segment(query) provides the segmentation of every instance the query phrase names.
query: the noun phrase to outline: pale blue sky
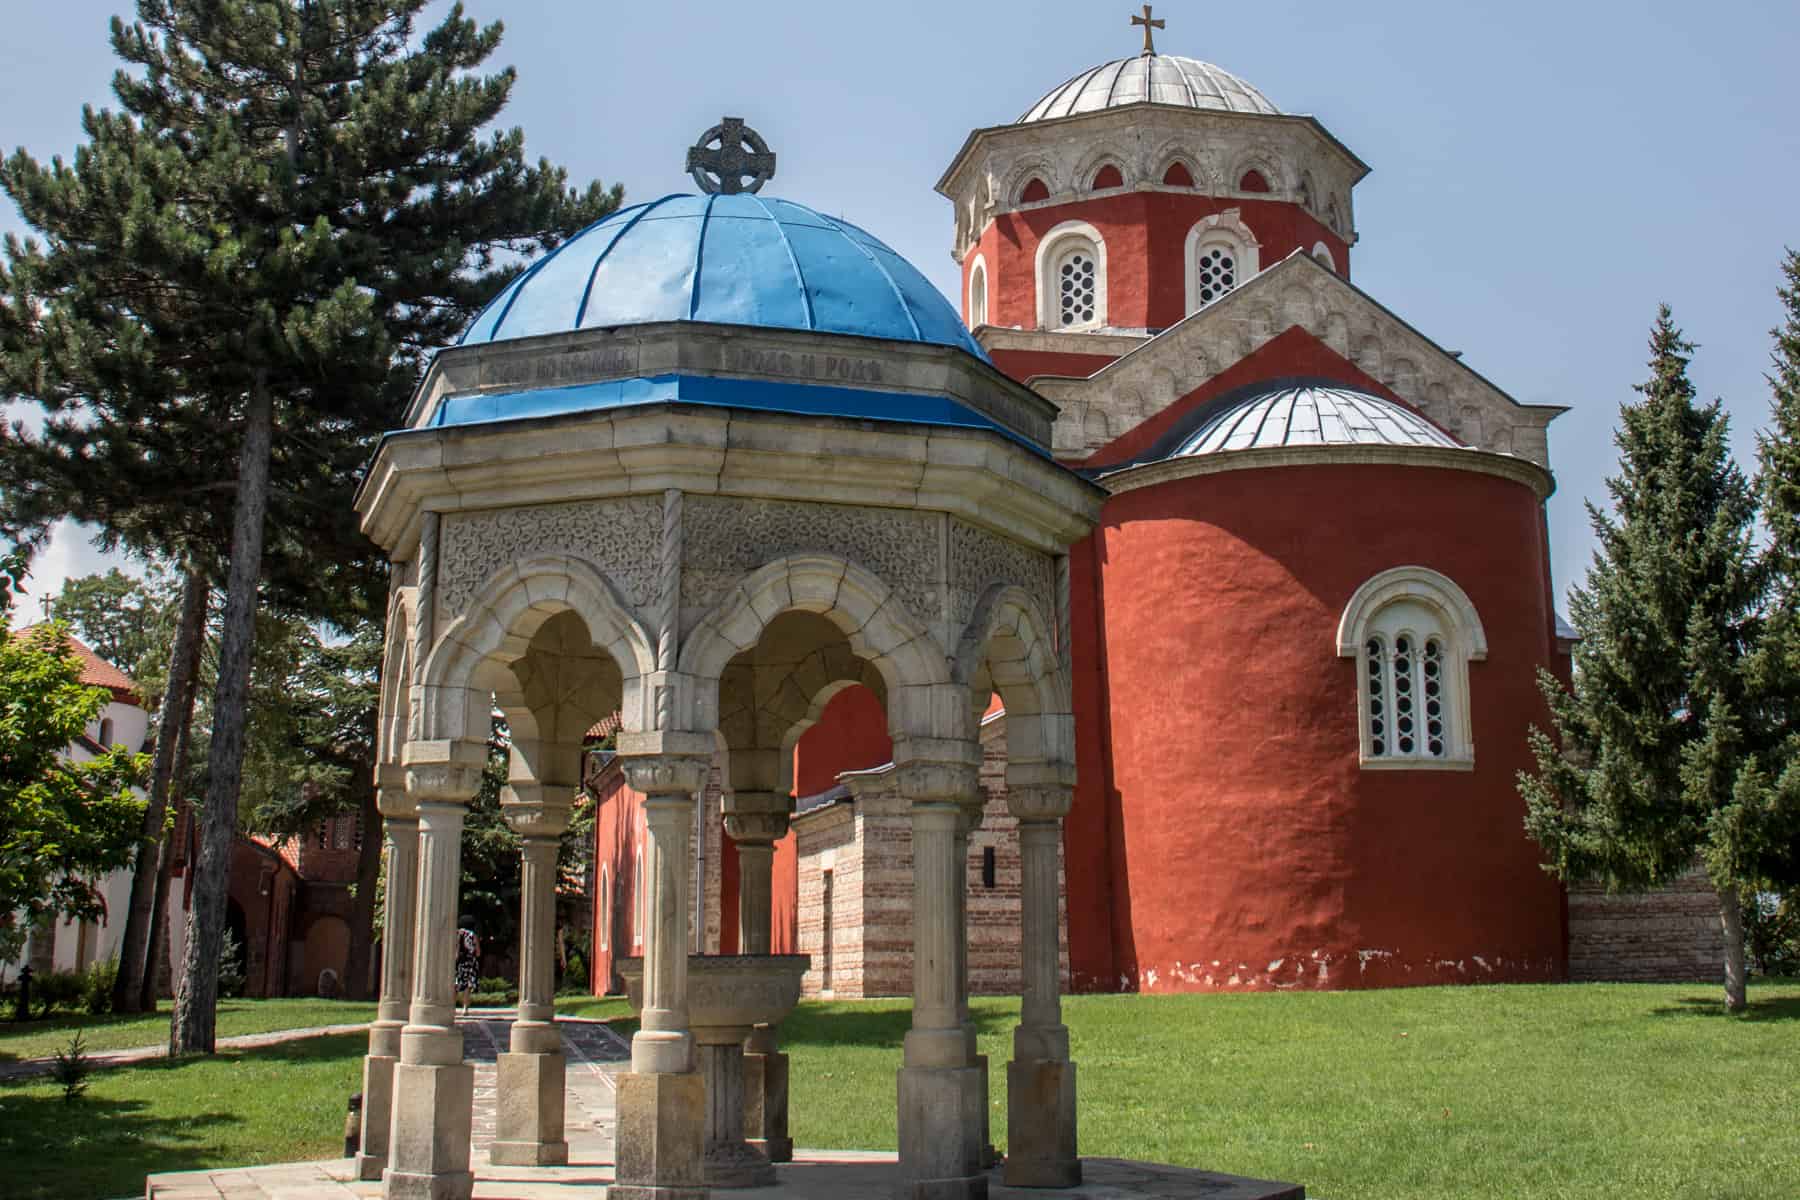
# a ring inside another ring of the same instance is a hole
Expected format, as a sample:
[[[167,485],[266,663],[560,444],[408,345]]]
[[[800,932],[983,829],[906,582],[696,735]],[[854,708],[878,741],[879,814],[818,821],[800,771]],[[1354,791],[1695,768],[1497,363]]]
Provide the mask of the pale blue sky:
[[[1558,596],[1585,574],[1592,544],[1581,500],[1603,496],[1618,403],[1644,374],[1645,340],[1657,301],[1667,299],[1700,351],[1692,373],[1703,395],[1726,398],[1745,468],[1768,408],[1765,372],[1782,247],[1800,244],[1800,5],[1736,0],[1709,3],[1517,0],[1509,4],[1377,3],[1341,6],[1280,0],[1245,6],[1168,0],[1158,49],[1210,60],[1251,81],[1286,111],[1313,114],[1375,169],[1357,191],[1356,283],[1523,402],[1572,406],[1549,432],[1559,491],[1549,504]],[[1005,5],[922,0],[877,6],[790,0],[779,4],[466,1],[472,15],[508,26],[498,57],[521,74],[506,121],[526,128],[529,150],[646,199],[691,187],[682,169],[685,146],[723,114],[745,116],[781,156],[771,191],[850,218],[884,239],[955,296],[951,211],[931,188],[970,128],[1010,121],[1066,76],[1140,47],[1131,3],[1061,0]],[[110,101],[106,20],[128,0],[31,0],[11,17],[0,55],[0,147],[65,155],[76,145],[80,104]],[[79,538],[64,536],[40,567],[44,585],[99,561]],[[0,232],[21,227],[11,205],[0,205]]]

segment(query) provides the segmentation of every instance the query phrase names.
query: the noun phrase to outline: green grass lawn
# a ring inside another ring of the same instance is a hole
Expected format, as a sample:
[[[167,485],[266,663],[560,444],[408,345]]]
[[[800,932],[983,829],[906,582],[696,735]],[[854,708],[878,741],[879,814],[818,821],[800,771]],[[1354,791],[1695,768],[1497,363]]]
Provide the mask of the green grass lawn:
[[[1715,986],[1589,985],[1410,989],[1378,992],[1071,998],[1064,1005],[1078,1067],[1082,1153],[1148,1159],[1301,1182],[1325,1200],[1556,1200],[1610,1196],[1672,1200],[1768,1200],[1800,1194],[1800,982],[1755,983],[1747,1016],[1726,1017]],[[145,1172],[329,1157],[340,1153],[345,1097],[358,1087],[363,1036],[348,1035],[202,1060],[99,1072],[85,1098],[66,1106],[54,1084],[0,1085],[0,1196],[68,1200],[140,1193]],[[791,1133],[802,1147],[892,1148],[895,1071],[910,1015],[906,1001],[804,1003],[783,1027],[792,1062]],[[1005,1147],[1004,1075],[1017,1001],[979,999],[974,1006],[983,1051],[989,1056],[993,1137]],[[559,1010],[632,1025],[621,999],[561,1000]]]
[[[11,1200],[97,1200],[143,1194],[145,1173],[219,1166],[308,1160],[340,1155],[347,1097],[360,1088],[361,1056],[368,1046],[365,1034],[345,1034],[209,1058],[163,1062],[95,1073],[84,1096],[65,1104],[60,1087],[50,1083],[0,1085],[0,1194]]]
[[[48,1019],[23,1022],[0,1021],[0,1063],[51,1055],[65,1048],[76,1029],[83,1031],[85,1050],[94,1051],[166,1044],[169,1036],[169,1007],[166,1001],[156,1014],[113,1015],[96,1017],[83,1014],[58,1014]],[[373,1003],[298,998],[265,1000],[229,999],[220,1002],[217,1020],[218,1038],[306,1027],[370,1021],[376,1011]]]

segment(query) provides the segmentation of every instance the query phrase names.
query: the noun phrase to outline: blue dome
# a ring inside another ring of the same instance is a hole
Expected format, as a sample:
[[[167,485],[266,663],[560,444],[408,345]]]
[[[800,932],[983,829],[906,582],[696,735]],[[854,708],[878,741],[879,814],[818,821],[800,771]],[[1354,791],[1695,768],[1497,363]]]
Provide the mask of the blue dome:
[[[836,333],[957,347],[988,361],[949,302],[915,267],[879,240],[855,226],[792,202],[749,194],[674,195],[616,211],[581,232],[532,266],[485,308],[460,339],[466,345],[578,330],[682,320]]]

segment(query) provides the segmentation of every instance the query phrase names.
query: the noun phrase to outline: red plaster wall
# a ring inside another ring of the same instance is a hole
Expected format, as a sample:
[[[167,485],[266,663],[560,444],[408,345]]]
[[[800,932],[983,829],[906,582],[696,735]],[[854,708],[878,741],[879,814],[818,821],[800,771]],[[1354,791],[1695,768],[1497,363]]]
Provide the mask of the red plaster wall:
[[[1310,253],[1315,243],[1324,242],[1348,278],[1349,244],[1297,204],[1278,200],[1208,197],[1197,193],[1132,192],[1003,214],[994,220],[964,257],[962,286],[965,321],[969,275],[978,255],[987,265],[988,324],[1033,329],[1038,326],[1034,255],[1040,240],[1054,227],[1068,220],[1086,221],[1098,230],[1105,244],[1107,271],[1107,324],[1123,328],[1167,328],[1187,316],[1184,252],[1188,231],[1202,218],[1235,207],[1260,243],[1259,260],[1263,270],[1298,250]]]
[[[893,757],[884,708],[874,692],[859,684],[844,689],[827,704],[816,724],[802,735],[794,751],[794,794],[804,797],[825,791],[836,785],[839,773],[883,765]]]
[[[594,786],[595,818],[594,905],[591,989],[597,995],[618,992],[622,989],[613,971],[615,959],[634,956],[641,952],[633,943],[636,914],[636,853],[644,838],[642,796],[627,786],[616,764],[607,769]],[[612,901],[610,930],[604,948],[600,932],[609,915],[600,884],[602,866],[608,875],[607,890]]]
[[[1069,931],[1075,986],[1165,991],[1236,987],[1348,987],[1486,979],[1561,979],[1565,969],[1562,894],[1525,835],[1513,772],[1529,764],[1524,730],[1541,712],[1533,672],[1552,658],[1540,503],[1527,487],[1494,477],[1431,468],[1343,465],[1227,472],[1117,495],[1073,562],[1075,629],[1098,629],[1104,655],[1079,631],[1074,648],[1081,785],[1066,834],[1070,896],[1106,891],[1106,902],[1070,905]],[[1467,591],[1487,630],[1489,657],[1470,666],[1476,770],[1367,772],[1357,766],[1356,663],[1335,656],[1336,622],[1353,591],[1375,572],[1409,563],[1442,571]]]
[[[989,353],[998,369],[1016,381],[1027,382],[1039,376],[1060,376],[1086,379],[1115,360],[1112,356],[1100,355],[999,349]]]

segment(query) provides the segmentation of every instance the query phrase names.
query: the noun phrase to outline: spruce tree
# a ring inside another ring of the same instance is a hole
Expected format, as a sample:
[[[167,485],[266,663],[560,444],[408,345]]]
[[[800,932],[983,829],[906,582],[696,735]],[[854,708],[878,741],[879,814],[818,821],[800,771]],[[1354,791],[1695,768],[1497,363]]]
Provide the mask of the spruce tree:
[[[482,134],[506,104],[513,72],[476,73],[498,45],[500,26],[478,27],[456,7],[422,34],[414,24],[428,0],[139,0],[137,24],[113,23],[112,48],[128,66],[113,81],[122,111],[84,112],[85,141],[70,164],[41,165],[20,151],[4,164],[0,181],[45,244],[9,241],[0,287],[0,368],[7,383],[48,410],[41,439],[13,430],[0,456],[11,521],[22,524],[67,514],[95,522],[139,548],[214,563],[225,579],[225,602],[190,930],[170,1038],[172,1053],[213,1050],[217,971],[231,843],[236,827],[256,606],[265,579],[313,616],[344,621],[379,593],[379,558],[357,531],[350,501],[354,478],[380,432],[396,427],[425,352],[446,341],[518,268],[517,255],[541,250],[617,205],[618,190],[571,191],[561,169],[525,163],[520,132]]]
[[[1742,787],[1755,779],[1755,728],[1744,664],[1753,636],[1761,580],[1751,545],[1755,506],[1751,486],[1728,453],[1728,419],[1717,401],[1698,405],[1686,371],[1692,352],[1664,305],[1650,338],[1650,379],[1635,389],[1642,399],[1622,405],[1619,433],[1620,473],[1607,480],[1613,511],[1587,505],[1598,546],[1586,580],[1571,597],[1571,621],[1579,634],[1572,692],[1546,673],[1540,677],[1557,738],[1534,728],[1530,736],[1538,771],[1520,776],[1529,832],[1548,854],[1548,868],[1564,880],[1597,880],[1614,889],[1633,890],[1665,884],[1703,860],[1717,890],[1727,947],[1724,970],[1728,1008],[1744,1005],[1741,874],[1731,821]]]

